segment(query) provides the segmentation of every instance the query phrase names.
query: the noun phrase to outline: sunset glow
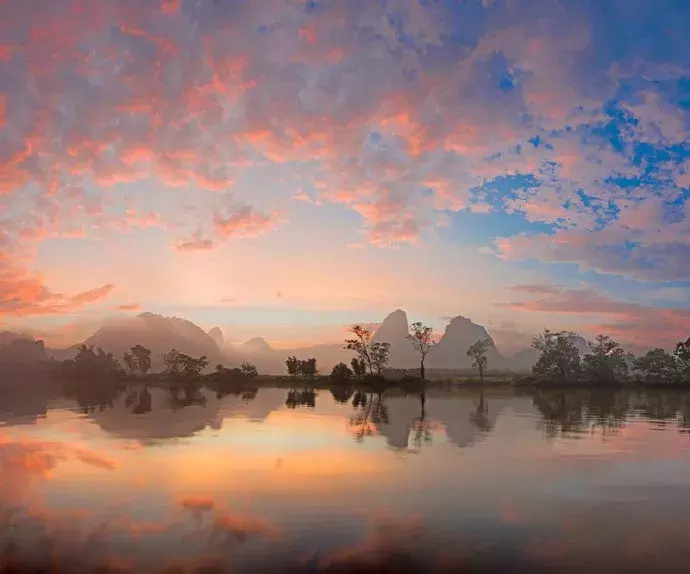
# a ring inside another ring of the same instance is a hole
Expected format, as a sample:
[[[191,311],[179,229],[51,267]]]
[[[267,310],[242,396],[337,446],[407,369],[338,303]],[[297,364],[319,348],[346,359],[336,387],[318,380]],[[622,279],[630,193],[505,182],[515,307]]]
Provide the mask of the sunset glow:
[[[378,322],[397,306],[440,329],[446,317],[464,314],[494,332],[498,346],[546,326],[609,333],[628,346],[674,345],[690,318],[690,149],[688,123],[690,48],[686,28],[688,5],[671,1],[666,11],[647,1],[567,2],[501,0],[358,2],[144,0],[130,1],[53,0],[35,11],[29,1],[5,0],[0,3],[0,317],[4,328],[32,334],[59,348],[81,341],[107,319],[146,311],[187,318],[207,328],[218,325],[239,341],[259,334],[280,347],[337,340],[342,327],[355,321]],[[538,286],[542,291],[515,288],[521,285]]]

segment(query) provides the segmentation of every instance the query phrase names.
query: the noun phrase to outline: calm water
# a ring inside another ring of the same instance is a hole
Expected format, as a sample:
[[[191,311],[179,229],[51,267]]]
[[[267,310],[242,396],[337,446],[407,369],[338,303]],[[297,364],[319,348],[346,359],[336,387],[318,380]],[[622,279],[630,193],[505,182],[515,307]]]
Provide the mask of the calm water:
[[[218,398],[214,392],[133,388],[111,396],[0,392],[0,572],[4,563],[37,564],[61,572],[82,571],[121,572],[283,572],[408,571],[413,572],[510,571],[686,571],[690,560],[690,434],[690,395],[671,392],[548,392],[521,395],[508,391],[428,391],[425,397],[392,393],[379,396],[320,390],[314,392],[267,388]]]

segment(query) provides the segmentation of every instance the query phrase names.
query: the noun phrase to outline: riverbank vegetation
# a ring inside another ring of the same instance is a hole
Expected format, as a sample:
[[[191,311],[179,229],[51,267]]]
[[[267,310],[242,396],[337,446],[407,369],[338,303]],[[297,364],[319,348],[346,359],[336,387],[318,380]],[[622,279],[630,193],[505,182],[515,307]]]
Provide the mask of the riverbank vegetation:
[[[220,392],[230,388],[276,384],[293,388],[333,386],[364,387],[381,390],[391,386],[415,388],[438,384],[495,385],[499,383],[526,386],[612,386],[631,385],[654,386],[690,386],[690,338],[677,344],[671,353],[658,347],[638,356],[626,351],[610,336],[600,335],[587,345],[574,333],[545,330],[533,340],[532,346],[538,355],[531,373],[494,373],[486,355],[493,346],[491,339],[479,339],[467,349],[458,349],[458,353],[472,358],[478,378],[464,373],[436,371],[425,366],[425,359],[436,343],[431,328],[419,323],[412,323],[408,340],[418,355],[420,363],[418,369],[389,369],[390,347],[388,342],[376,340],[372,331],[359,325],[352,326],[343,348],[354,352],[350,364],[342,362],[335,365],[328,374],[321,373],[315,357],[287,357],[284,376],[260,375],[255,365],[246,362],[234,368],[219,364],[211,371],[206,356],[194,357],[173,348],[162,356],[164,368],[161,372],[151,372],[151,350],[137,343],[122,356],[122,362],[102,348],[83,345],[77,348],[75,357],[61,362],[52,361],[49,371],[62,378],[77,382],[125,382],[138,381],[144,384],[162,384],[182,386],[198,386],[203,384]]]

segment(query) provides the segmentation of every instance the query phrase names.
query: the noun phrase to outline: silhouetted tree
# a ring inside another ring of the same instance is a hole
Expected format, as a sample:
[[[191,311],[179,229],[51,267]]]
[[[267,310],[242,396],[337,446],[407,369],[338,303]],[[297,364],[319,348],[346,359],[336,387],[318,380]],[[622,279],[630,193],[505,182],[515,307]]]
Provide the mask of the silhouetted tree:
[[[433,328],[424,325],[420,322],[415,322],[410,325],[410,333],[407,337],[414,348],[420,356],[420,376],[423,382],[425,380],[425,363],[426,357],[436,343],[433,337]]]
[[[152,361],[151,360],[151,350],[141,345],[137,344],[131,348],[131,353],[135,359],[136,363],[136,367],[139,373],[143,376],[147,374],[150,369]]]
[[[371,344],[371,354],[372,364],[376,371],[378,376],[380,377],[383,369],[386,367],[390,359],[390,344],[386,342],[376,342]]]
[[[137,370],[137,365],[135,357],[129,352],[125,352],[123,355],[123,360],[130,374],[134,374]]]
[[[256,366],[247,362],[242,362],[240,369],[244,377],[251,379],[255,378],[258,374]]]
[[[345,340],[345,349],[355,352],[359,358],[368,368],[369,373],[373,375],[373,365],[371,349],[373,334],[372,330],[364,328],[360,325],[354,325],[349,331],[354,337]]]
[[[341,362],[334,366],[331,373],[330,378],[336,381],[349,381],[352,376],[352,371],[346,364]]]
[[[489,337],[484,339],[479,339],[468,348],[466,354],[473,358],[473,366],[478,369],[481,381],[483,381],[484,373],[488,361],[486,354],[493,346],[493,342]]]
[[[286,361],[286,365],[289,377],[296,378],[300,375],[299,374],[300,361],[294,356],[290,356]]]
[[[583,358],[583,371],[586,380],[594,383],[619,383],[624,381],[627,377],[628,369],[625,352],[616,341],[605,335],[598,335],[594,343],[590,343],[591,353],[585,354]]]
[[[315,358],[310,358],[306,360],[301,360],[299,363],[299,372],[300,376],[305,378],[310,381],[314,379],[318,374],[318,372]]]
[[[352,371],[355,377],[360,378],[365,376],[366,372],[366,366],[363,360],[356,357],[351,360]]]
[[[547,329],[540,336],[533,338],[532,347],[542,352],[533,368],[534,375],[545,380],[561,382],[577,382],[581,370],[580,359],[580,353],[575,344],[575,334],[568,332],[553,332]]]
[[[181,353],[178,350],[174,349],[169,352],[164,354],[163,359],[165,366],[165,373],[172,378],[196,379],[200,377],[201,372],[209,365],[205,355],[197,358]]]
[[[690,337],[686,341],[677,343],[674,352],[684,383],[690,383]]]
[[[151,366],[151,351],[141,345],[136,345],[131,347],[130,352],[124,352],[123,359],[127,367],[131,374],[135,374],[138,373],[144,376],[147,374]]]
[[[100,346],[94,350],[94,346],[80,345],[77,349],[77,353],[74,359],[64,361],[62,364],[63,373],[75,378],[112,379],[120,378],[124,375],[124,371],[118,361],[113,357],[112,353],[106,353]]]
[[[641,373],[646,383],[653,384],[666,384],[679,382],[680,376],[680,372],[675,357],[659,347],[647,352],[646,354],[636,359],[633,367]]]

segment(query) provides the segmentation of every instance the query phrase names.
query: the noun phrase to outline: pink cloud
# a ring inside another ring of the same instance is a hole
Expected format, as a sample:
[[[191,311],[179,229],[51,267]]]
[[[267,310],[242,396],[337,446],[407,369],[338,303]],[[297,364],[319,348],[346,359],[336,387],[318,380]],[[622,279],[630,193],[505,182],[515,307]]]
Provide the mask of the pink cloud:
[[[133,312],[140,311],[141,309],[141,305],[137,303],[131,303],[129,304],[122,304],[117,306],[112,309],[118,311]]]
[[[207,238],[196,236],[194,236],[186,240],[179,241],[175,246],[176,251],[185,252],[207,251],[212,250],[215,246],[215,242],[212,240]]]
[[[116,286],[110,284],[72,295],[65,295],[51,291],[43,282],[39,276],[32,275],[20,267],[11,264],[3,266],[0,261],[0,315],[21,316],[60,314],[78,310],[89,304],[97,302],[107,297]]]
[[[70,296],[68,300],[71,305],[80,306],[90,303],[96,302],[108,297],[115,287],[113,284],[108,284],[100,287],[76,294],[77,295]]]
[[[597,227],[599,208],[625,200],[609,188],[608,175],[639,175],[641,169],[600,141],[581,141],[580,127],[593,126],[603,105],[615,92],[620,70],[584,84],[577,73],[592,53],[587,23],[575,19],[563,35],[516,21],[509,26],[488,26],[462,56],[433,67],[424,65],[422,54],[443,46],[449,23],[444,9],[413,2],[368,3],[364,10],[335,2],[309,12],[281,2],[247,3],[230,10],[225,2],[203,2],[192,16],[180,0],[158,0],[138,5],[57,0],[39,15],[16,3],[1,26],[11,41],[0,48],[2,63],[13,63],[20,52],[28,67],[13,66],[12,87],[0,103],[0,121],[12,123],[0,154],[0,192],[19,197],[29,183],[48,194],[66,182],[96,182],[114,192],[146,177],[187,192],[228,190],[250,170],[273,163],[296,162],[313,167],[322,200],[343,202],[362,214],[365,239],[383,245],[418,241],[425,231],[444,221],[438,211],[489,210],[489,203],[473,201],[472,189],[502,175],[531,174],[540,184],[502,199],[505,210],[523,213],[529,220],[587,232]],[[651,90],[627,108],[639,121],[637,127],[624,135],[626,141],[683,142],[683,112]],[[486,82],[485,65],[498,54],[506,60],[506,68],[519,77],[519,89],[506,94]],[[215,232],[220,236],[248,237],[267,230],[256,216],[252,225],[237,225],[231,216],[216,216]],[[58,237],[67,223],[30,227],[23,233],[34,240]],[[104,216],[83,211],[80,229],[91,230]],[[26,94],[29,85],[36,94],[62,94],[62,105]],[[579,188],[593,196],[590,207],[573,194]],[[656,258],[675,248],[667,236],[666,247],[648,253]],[[539,132],[548,145],[533,146],[526,141]],[[254,33],[270,21],[271,34]],[[418,192],[426,183],[434,190],[429,196]],[[203,248],[202,243],[189,241],[182,248]],[[685,185],[685,172],[676,174],[678,185]],[[194,19],[194,36],[188,35],[190,17]],[[601,267],[589,251],[581,255]],[[1,113],[10,105],[14,114]],[[382,139],[369,141],[374,132]]]
[[[528,293],[533,294],[541,294],[539,295],[549,294],[554,295],[560,293],[563,289],[562,287],[557,285],[535,284],[523,284],[521,285],[513,285],[509,287],[510,290]]]
[[[649,345],[650,339],[671,348],[678,340],[684,340],[690,333],[690,310],[681,308],[652,307],[635,303],[617,301],[589,289],[582,290],[570,289],[560,291],[553,294],[544,293],[548,296],[535,300],[504,303],[498,303],[497,306],[519,311],[580,316],[598,315],[602,322],[587,324],[584,329],[590,333],[601,333],[620,338],[622,343]],[[610,322],[609,316],[616,322]]]
[[[278,213],[268,214],[263,213],[248,205],[244,205],[225,216],[216,214],[213,219],[213,226],[217,235],[222,241],[233,237],[244,238],[257,236],[273,230],[282,222],[282,218]]]

